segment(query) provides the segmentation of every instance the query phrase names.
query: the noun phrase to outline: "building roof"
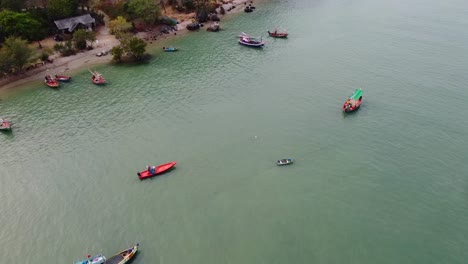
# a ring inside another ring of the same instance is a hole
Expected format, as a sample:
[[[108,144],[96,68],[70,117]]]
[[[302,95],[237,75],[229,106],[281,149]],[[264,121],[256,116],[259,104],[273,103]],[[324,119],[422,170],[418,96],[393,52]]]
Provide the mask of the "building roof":
[[[59,30],[63,30],[66,29],[70,32],[73,32],[76,27],[80,24],[87,25],[94,23],[95,23],[95,19],[93,18],[88,14],[87,14],[85,15],[84,15],[73,17],[68,18],[54,21],[54,22]]]

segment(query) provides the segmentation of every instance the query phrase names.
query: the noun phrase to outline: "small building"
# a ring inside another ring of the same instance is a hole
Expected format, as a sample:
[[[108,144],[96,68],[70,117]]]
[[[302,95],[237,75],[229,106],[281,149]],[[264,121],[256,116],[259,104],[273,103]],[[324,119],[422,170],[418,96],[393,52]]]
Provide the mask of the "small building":
[[[59,30],[64,34],[66,30],[67,31],[71,33],[77,29],[83,29],[92,30],[95,25],[95,19],[90,16],[90,14],[85,14],[87,15],[84,15],[73,17],[68,18],[54,21],[54,22]]]

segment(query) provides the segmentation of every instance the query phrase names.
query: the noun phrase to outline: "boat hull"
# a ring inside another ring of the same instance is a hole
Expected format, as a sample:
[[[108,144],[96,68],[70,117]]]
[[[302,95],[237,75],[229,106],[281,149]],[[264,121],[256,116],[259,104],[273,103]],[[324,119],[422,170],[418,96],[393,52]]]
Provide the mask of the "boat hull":
[[[155,173],[152,173],[148,170],[142,171],[137,173],[137,174],[140,179],[144,179],[153,177],[164,173],[169,171],[170,170],[177,164],[175,161],[160,165],[155,168]]]
[[[138,249],[138,245],[136,245],[132,247],[122,251],[106,260],[104,263],[105,264],[124,264],[126,263],[134,257]]]
[[[289,165],[293,163],[294,163],[294,159],[290,158],[285,159],[277,160],[276,164],[279,166]]]
[[[275,38],[286,38],[288,37],[288,33],[278,33],[270,32],[268,31],[269,36]]]
[[[51,88],[58,88],[60,85],[58,81],[44,81],[44,84]]]
[[[56,75],[56,80],[62,82],[69,82],[71,79],[71,77],[67,76]]]
[[[262,48],[265,44],[264,42],[257,43],[245,42],[241,40],[240,39],[239,44],[240,44],[245,46],[258,48]]]
[[[96,85],[102,85],[106,84],[106,81],[103,79],[96,80],[92,78],[91,79],[92,83]]]

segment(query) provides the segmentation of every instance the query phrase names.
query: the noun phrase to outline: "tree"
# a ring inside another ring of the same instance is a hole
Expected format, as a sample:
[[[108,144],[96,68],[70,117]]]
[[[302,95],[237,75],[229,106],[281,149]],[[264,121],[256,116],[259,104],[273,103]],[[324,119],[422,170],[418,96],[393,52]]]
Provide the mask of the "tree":
[[[74,0],[50,0],[48,4],[49,17],[53,20],[58,19],[70,17],[75,15],[78,7],[78,1]]]
[[[112,48],[111,53],[113,55],[113,59],[118,62],[120,62],[122,57],[124,53],[124,51],[121,46],[116,46]]]
[[[7,37],[12,36],[19,36],[29,40],[34,41],[39,40],[45,37],[45,31],[39,21],[33,18],[30,14],[26,13],[21,13],[5,10],[0,13],[0,37],[0,41]]]
[[[87,48],[87,41],[88,41],[92,42],[96,40],[96,36],[94,32],[85,30],[83,29],[77,29],[73,34],[73,41],[76,48],[82,50]]]
[[[132,27],[131,23],[127,22],[127,21],[124,17],[120,16],[117,17],[117,18],[109,22],[109,25],[110,33],[116,35],[118,39],[119,38],[119,34],[129,31]]]
[[[5,42],[1,51],[2,55],[1,57],[9,61],[10,65],[10,71],[21,71],[25,65],[29,62],[32,57],[34,50],[28,46],[27,41],[17,37],[8,37]]]
[[[26,0],[0,0],[0,9],[7,9],[15,11],[21,11],[25,6],[25,4]]]
[[[126,50],[128,54],[132,55],[135,59],[140,60],[143,56],[145,52],[146,44],[147,46],[146,42],[141,39],[137,37],[132,37],[128,42],[127,50]]]
[[[160,14],[160,9],[158,5],[156,4],[154,0],[133,0],[128,3],[128,10],[131,14],[133,18],[141,18],[146,22],[150,24],[154,24],[157,20]]]

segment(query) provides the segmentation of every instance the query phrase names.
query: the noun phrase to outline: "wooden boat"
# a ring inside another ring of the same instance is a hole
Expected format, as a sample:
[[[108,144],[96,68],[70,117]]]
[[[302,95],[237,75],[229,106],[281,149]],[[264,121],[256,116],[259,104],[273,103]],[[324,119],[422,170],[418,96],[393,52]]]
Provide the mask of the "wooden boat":
[[[0,130],[5,131],[11,131],[11,125],[7,120],[1,119],[0,120]]]
[[[288,33],[286,32],[279,32],[275,29],[276,30],[272,32],[268,31],[268,33],[270,37],[279,38],[286,38],[288,37]]]
[[[342,111],[346,113],[354,112],[354,111],[358,110],[360,106],[362,101],[363,91],[360,89],[356,89],[354,93],[346,100],[342,107]]]
[[[173,47],[163,47],[163,50],[166,52],[173,52],[178,51],[178,49]]]
[[[87,259],[80,261],[79,261],[74,264],[101,264],[106,263],[106,257],[101,254],[91,257],[90,255],[86,257],[88,258]]]
[[[288,165],[293,163],[294,161],[294,159],[290,158],[285,158],[287,159],[283,159],[277,160],[276,164],[279,166]]]
[[[137,174],[141,180],[142,179],[149,178],[166,172],[173,168],[176,164],[176,162],[175,161],[157,166],[148,166],[147,170],[139,172]]]
[[[106,81],[104,77],[99,73],[96,71],[92,72],[94,71],[88,70],[92,73],[91,80],[94,84],[98,85],[102,85],[106,83]]]
[[[255,47],[263,47],[265,44],[265,42],[261,40],[258,40],[244,33],[241,33],[239,41],[239,43],[246,46]]]
[[[137,244],[132,247],[124,250],[111,257],[104,262],[104,264],[124,264],[126,263],[133,258],[136,253],[138,249],[139,244]]]
[[[54,88],[58,88],[60,85],[60,83],[55,79],[50,76],[51,75],[46,75],[45,78],[44,83],[49,87]]]
[[[72,78],[70,76],[60,75],[55,75],[55,79],[61,82],[67,82],[71,80]]]

